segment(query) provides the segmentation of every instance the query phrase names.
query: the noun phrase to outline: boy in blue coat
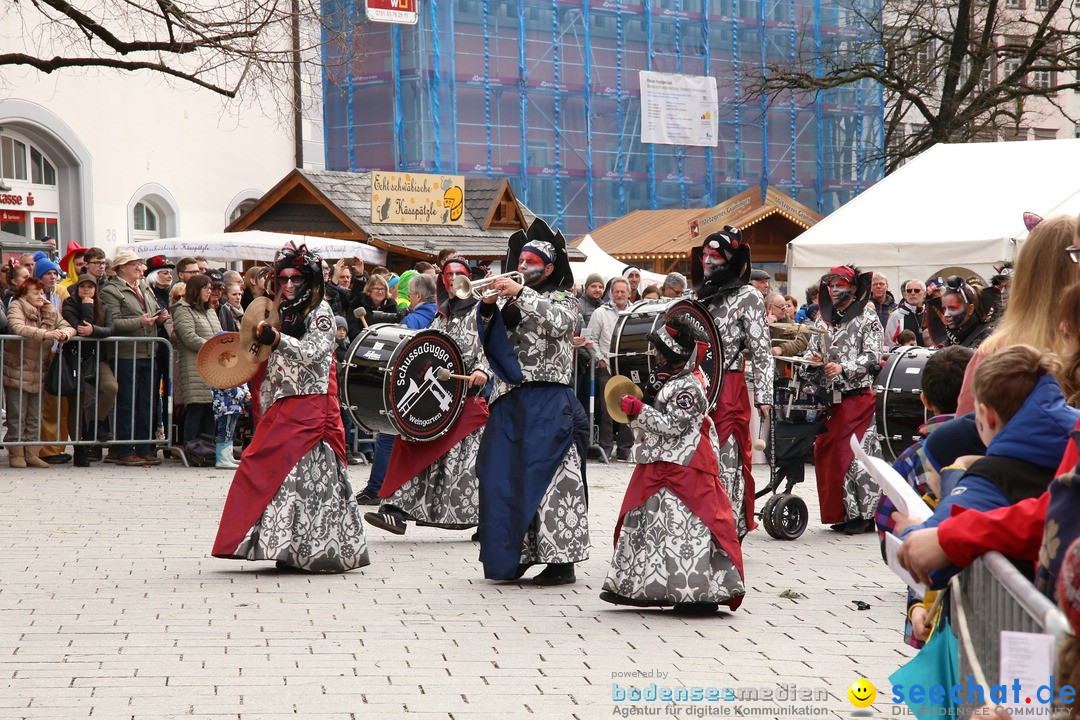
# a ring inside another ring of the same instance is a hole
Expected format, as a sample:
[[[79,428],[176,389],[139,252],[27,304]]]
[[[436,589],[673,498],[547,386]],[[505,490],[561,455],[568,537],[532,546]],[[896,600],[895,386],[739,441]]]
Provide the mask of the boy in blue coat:
[[[931,517],[921,524],[906,528],[904,536],[916,529],[935,527],[953,513],[953,506],[984,511],[1013,504],[1020,500],[1041,495],[1052,479],[1069,440],[1069,434],[1080,418],[1080,410],[1068,407],[1055,377],[1062,367],[1056,356],[1027,345],[1016,345],[1001,351],[981,363],[974,375],[973,388],[976,403],[975,422],[978,434],[987,447],[986,456],[963,456],[941,471],[942,500]],[[941,589],[958,568],[950,566],[931,574],[932,588]],[[908,519],[893,514],[902,528]]]

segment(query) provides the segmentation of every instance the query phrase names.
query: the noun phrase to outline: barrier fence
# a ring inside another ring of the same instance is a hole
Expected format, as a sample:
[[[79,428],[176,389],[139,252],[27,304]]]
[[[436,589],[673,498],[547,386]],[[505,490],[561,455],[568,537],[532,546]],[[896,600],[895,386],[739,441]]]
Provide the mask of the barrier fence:
[[[15,335],[0,335],[0,354],[4,359],[0,377],[3,387],[5,422],[4,444],[8,446],[102,446],[173,448],[174,430],[171,420],[172,346],[165,338],[123,338],[92,339],[76,337],[62,344],[43,342]],[[62,359],[75,368],[75,382],[65,388],[63,383],[51,387],[63,394],[49,393],[48,380],[52,364]]]
[[[996,552],[988,552],[951,580],[952,613],[959,642],[959,677],[963,679],[971,675],[975,683],[988,687],[999,682],[1001,631],[1011,631],[1049,634],[1055,637],[1054,669],[1056,678],[1057,656],[1063,642],[1072,632],[1063,612],[1034,586],[1006,557]]]

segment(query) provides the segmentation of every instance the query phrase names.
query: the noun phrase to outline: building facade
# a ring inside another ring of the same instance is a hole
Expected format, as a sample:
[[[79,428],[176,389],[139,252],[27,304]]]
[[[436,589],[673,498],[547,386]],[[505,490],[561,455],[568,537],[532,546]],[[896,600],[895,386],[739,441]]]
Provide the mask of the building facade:
[[[779,97],[748,100],[766,65],[794,58],[808,38],[824,51],[856,40],[861,33],[859,5],[835,0],[680,0],[567,2],[563,0],[418,0],[419,22],[412,27],[367,21],[358,0],[326,0],[326,24],[345,29],[345,42],[325,47],[324,120],[327,169],[357,171],[372,169],[457,173],[477,177],[510,177],[517,198],[572,238],[638,209],[710,207],[751,187],[773,186],[824,215],[881,178],[881,166],[865,160],[882,154],[882,91],[868,84],[831,91],[814,98]],[[639,70],[717,78],[719,131],[716,148],[642,144]]]

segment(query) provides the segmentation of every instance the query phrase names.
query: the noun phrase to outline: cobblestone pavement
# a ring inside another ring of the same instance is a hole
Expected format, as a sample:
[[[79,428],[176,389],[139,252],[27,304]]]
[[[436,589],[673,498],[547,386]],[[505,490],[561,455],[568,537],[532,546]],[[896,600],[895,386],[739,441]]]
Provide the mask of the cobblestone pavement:
[[[0,717],[5,718],[370,718],[605,718],[634,712],[691,718],[756,712],[758,717],[847,717],[854,711],[845,691],[861,675],[878,685],[875,716],[891,716],[887,676],[912,654],[902,643],[903,589],[880,560],[876,536],[843,537],[817,525],[812,471],[798,491],[811,508],[811,526],[799,541],[781,543],[756,530],[744,545],[748,597],[738,612],[688,619],[666,611],[616,608],[597,599],[610,556],[612,531],[631,465],[590,463],[592,558],[578,567],[578,583],[555,588],[485,582],[469,533],[411,527],[401,539],[367,526],[372,565],[337,577],[278,574],[270,564],[217,560],[208,554],[231,476],[226,470],[183,468],[173,461],[149,470],[97,465],[89,469],[9,470],[0,456],[0,540],[3,569],[0,596]],[[618,692],[654,686],[773,691],[778,702],[617,702]],[[368,467],[352,467],[354,484],[362,486]],[[813,700],[787,699],[792,690]],[[760,485],[768,468],[756,468]],[[870,604],[860,612],[852,600]],[[780,597],[789,590],[806,597]]]

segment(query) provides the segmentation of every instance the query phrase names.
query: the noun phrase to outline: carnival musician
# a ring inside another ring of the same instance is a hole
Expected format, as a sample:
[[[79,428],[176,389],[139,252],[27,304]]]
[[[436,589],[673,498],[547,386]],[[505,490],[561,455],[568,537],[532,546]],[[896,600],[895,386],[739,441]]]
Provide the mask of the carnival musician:
[[[475,297],[458,298],[454,293],[453,283],[456,277],[472,278],[469,263],[461,257],[453,256],[444,261],[440,274],[438,292],[438,312],[430,327],[448,334],[460,349],[464,366],[470,372],[467,400],[453,428],[440,438],[428,441],[411,441],[399,436],[395,438],[387,472],[379,494],[385,501],[377,513],[365,513],[365,520],[375,526],[398,535],[406,533],[407,520],[411,519],[422,525],[459,530],[474,527],[478,524],[479,503],[476,464],[483,429],[488,417],[487,403],[483,393],[491,373],[479,339]]]
[[[648,336],[658,360],[648,387],[658,387],[655,396],[644,402],[633,395],[623,395],[619,403],[642,440],[634,448],[635,471],[626,490],[616,531],[615,550],[600,598],[610,603],[637,606],[673,606],[678,613],[714,613],[721,603],[737,609],[745,593],[741,548],[735,530],[734,515],[718,474],[718,440],[708,410],[705,382],[699,366],[709,349],[703,333],[684,317],[676,316]]]
[[[369,560],[360,512],[348,476],[334,360],[335,320],[323,296],[322,259],[304,245],[297,247],[290,241],[277,256],[274,275],[281,320],[280,331],[263,321],[258,326],[259,342],[273,349],[250,385],[259,391],[254,404],[259,411],[254,438],[244,453],[231,485],[212,552],[215,557],[254,560],[275,560],[280,570],[334,573],[366,566]]]
[[[852,265],[835,266],[822,278],[819,295],[820,313],[815,325],[826,333],[812,335],[806,357],[822,366],[800,368],[799,372],[818,386],[831,405],[824,432],[814,442],[814,458],[822,522],[845,534],[858,534],[874,528],[873,518],[880,490],[867,471],[854,458],[849,438],[854,434],[869,455],[881,457],[880,443],[874,427],[876,399],[871,387],[876,369],[880,367],[883,351],[883,329],[873,305],[869,302],[872,273],[864,273]]]
[[[532,580],[536,585],[558,585],[576,582],[574,564],[588,558],[589,544],[584,460],[589,434],[587,418],[575,396],[572,336],[577,317],[576,300],[570,292],[573,280],[563,236],[536,219],[527,232],[517,231],[510,239],[504,268],[516,268],[523,277],[523,285],[506,276],[490,280],[490,292],[478,305],[481,338],[495,378],[490,404],[491,415],[482,439],[476,468],[480,486],[480,555],[486,579],[517,580],[534,564],[546,564],[546,568]]]
[[[754,520],[754,480],[751,473],[750,400],[744,372],[743,352],[749,353],[754,383],[754,402],[763,417],[769,413],[772,401],[774,372],[763,296],[748,283],[751,270],[749,246],[743,241],[741,231],[731,225],[705,238],[700,250],[700,262],[691,263],[698,299],[707,306],[715,322],[727,362],[721,394],[711,414],[720,444],[719,467],[721,481],[730,499],[740,540],[757,525]]]

